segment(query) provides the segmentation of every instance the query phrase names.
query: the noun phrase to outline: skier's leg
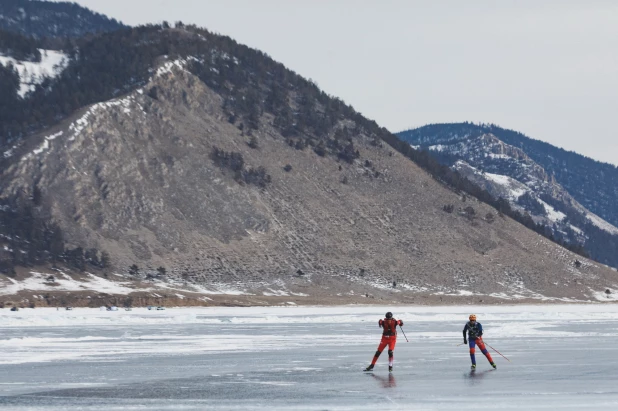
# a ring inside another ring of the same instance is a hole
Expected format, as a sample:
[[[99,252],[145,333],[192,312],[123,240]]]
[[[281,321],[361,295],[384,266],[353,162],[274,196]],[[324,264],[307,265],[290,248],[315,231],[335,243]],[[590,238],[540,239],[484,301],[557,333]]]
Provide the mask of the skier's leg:
[[[493,365],[493,360],[490,354],[486,348],[481,338],[478,338],[476,342],[478,346],[481,351],[486,357],[491,365],[492,363]]]
[[[372,367],[376,363],[381,353],[384,349],[387,344],[387,341],[383,340],[385,339],[383,338],[380,343],[371,363]]]
[[[473,339],[469,339],[469,349],[472,365],[476,365],[475,354],[475,340]]]
[[[389,359],[389,367],[391,367],[393,366],[394,358],[394,351],[396,343],[396,337],[392,336],[390,338],[389,344],[389,349],[388,353]]]
[[[386,341],[386,345],[388,345],[388,366],[391,371],[393,367],[393,350],[395,347],[395,341],[393,337],[391,337]]]

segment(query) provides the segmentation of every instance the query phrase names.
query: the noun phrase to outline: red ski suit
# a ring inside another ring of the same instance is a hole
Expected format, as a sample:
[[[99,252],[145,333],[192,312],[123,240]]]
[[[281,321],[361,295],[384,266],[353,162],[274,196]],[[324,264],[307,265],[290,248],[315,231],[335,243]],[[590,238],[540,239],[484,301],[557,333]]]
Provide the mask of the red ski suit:
[[[387,345],[389,346],[389,350],[392,351],[395,349],[397,334],[396,327],[403,324],[402,320],[390,319],[379,320],[379,325],[383,330],[382,338],[378,347],[378,351],[382,352]]]
[[[403,321],[392,318],[379,319],[379,327],[383,328],[383,332],[381,341],[375,354],[371,364],[375,365],[381,353],[388,344],[389,365],[392,366],[393,362],[393,352],[395,348],[397,335],[396,326],[403,326]]]

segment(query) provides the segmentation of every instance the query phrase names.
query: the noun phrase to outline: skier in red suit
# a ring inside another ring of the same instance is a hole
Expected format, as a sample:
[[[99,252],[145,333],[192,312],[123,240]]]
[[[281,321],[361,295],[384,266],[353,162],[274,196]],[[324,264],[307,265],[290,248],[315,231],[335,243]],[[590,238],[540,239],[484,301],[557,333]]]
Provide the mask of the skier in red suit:
[[[383,350],[388,344],[389,350],[388,349],[389,362],[389,372],[393,371],[393,359],[394,361],[393,353],[395,348],[397,335],[396,326],[403,326],[403,321],[401,320],[394,319],[392,312],[387,312],[384,319],[380,319],[378,324],[383,330],[381,341],[371,363],[364,371],[373,371],[374,366]]]

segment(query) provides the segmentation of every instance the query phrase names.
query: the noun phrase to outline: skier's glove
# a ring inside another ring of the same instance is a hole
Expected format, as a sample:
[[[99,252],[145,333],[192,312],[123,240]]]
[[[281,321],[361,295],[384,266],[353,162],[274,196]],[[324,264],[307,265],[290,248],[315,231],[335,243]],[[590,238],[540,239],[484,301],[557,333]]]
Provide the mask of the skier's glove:
[[[401,319],[399,324],[400,326],[400,327],[404,325],[403,321]]]
[[[467,339],[464,339],[464,344],[467,344],[468,343]]]

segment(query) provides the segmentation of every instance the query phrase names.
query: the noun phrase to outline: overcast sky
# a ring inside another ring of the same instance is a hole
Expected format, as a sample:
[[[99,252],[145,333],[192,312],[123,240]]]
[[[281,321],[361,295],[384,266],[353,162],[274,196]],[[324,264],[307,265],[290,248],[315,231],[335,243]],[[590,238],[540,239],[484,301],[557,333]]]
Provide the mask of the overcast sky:
[[[330,0],[76,0],[80,4],[131,25],[161,21],[193,23],[263,51],[305,77],[313,79],[325,92],[339,97],[365,115],[394,132],[431,123],[468,121],[493,123],[606,162],[618,164],[618,27],[618,1],[488,0],[484,1]]]

